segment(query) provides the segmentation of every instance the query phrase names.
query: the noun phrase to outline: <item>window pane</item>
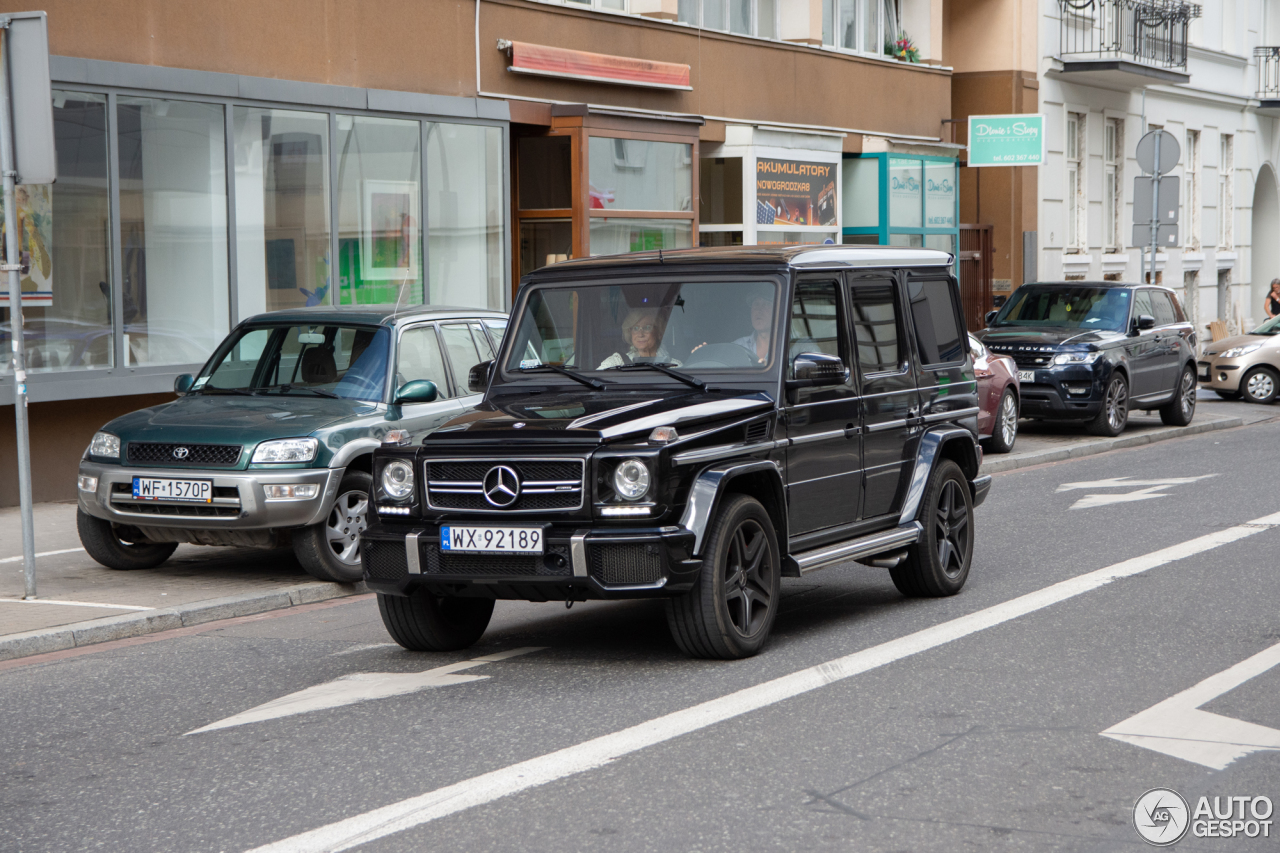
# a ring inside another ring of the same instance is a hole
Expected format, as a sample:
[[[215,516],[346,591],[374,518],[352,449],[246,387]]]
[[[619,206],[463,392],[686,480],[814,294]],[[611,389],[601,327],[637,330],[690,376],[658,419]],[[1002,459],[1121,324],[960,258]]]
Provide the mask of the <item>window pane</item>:
[[[947,280],[911,281],[908,287],[911,310],[920,357],[925,364],[937,364],[963,360],[967,346],[963,343],[959,317],[951,283]]]
[[[1077,218],[1076,213],[1077,168],[1073,165],[1068,168],[1067,175],[1066,197],[1064,201],[1065,215],[1067,222],[1067,239],[1066,243],[1068,247],[1076,247]]]
[[[322,114],[237,106],[234,111],[238,298],[241,318],[267,311],[311,305],[330,304],[329,221],[328,115]]]
[[[891,227],[922,227],[922,161],[909,159],[889,158],[889,210]]]
[[[878,54],[883,53],[883,43],[880,37],[878,12],[879,0],[858,0],[861,12],[860,19],[860,38],[862,49],[867,52]]]
[[[502,176],[503,172],[502,131],[496,127],[435,123],[427,127],[427,164],[430,303],[496,308],[505,305],[503,202]]]
[[[925,186],[926,228],[954,228],[956,224],[958,177],[958,166],[953,162],[925,161]]]
[[[337,119],[338,186],[339,198],[339,304],[418,304],[424,302],[420,230],[420,126],[418,121],[339,115]]]
[[[785,231],[760,228],[757,232],[757,245],[817,245],[826,244],[833,245],[837,243],[839,235],[834,231],[807,231],[803,232],[795,231]]]
[[[708,29],[721,30],[726,30],[725,11],[725,0],[703,0],[703,26]]]
[[[729,0],[730,24],[730,32],[746,35],[751,35],[751,0]]]
[[[110,290],[109,193],[107,183],[106,97],[101,95],[54,91],[54,126],[58,179],[55,185],[19,185],[16,190],[21,256],[31,271],[20,278],[23,292],[42,292],[44,304],[23,306],[26,370],[32,372],[110,367],[114,359]],[[0,307],[0,373],[11,372],[10,309]],[[0,304],[8,305],[8,275],[0,277]]]
[[[848,49],[857,49],[856,28],[857,20],[855,10],[857,0],[839,0],[839,18],[838,22],[839,46]]]
[[[470,393],[466,390],[469,371],[473,366],[483,360],[477,350],[471,333],[466,324],[450,324],[440,326],[451,365],[455,382],[461,393]]]
[[[1157,325],[1168,325],[1177,322],[1173,305],[1168,294],[1161,291],[1151,291],[1150,298]]]
[[[843,160],[843,226],[848,227],[879,227],[880,186],[879,173],[880,159],[873,157],[847,159]]]
[[[447,398],[450,392],[447,377],[447,373],[441,353],[435,327],[428,325],[408,329],[401,335],[395,384],[397,389],[407,382],[417,380],[428,380],[435,383],[440,398]]]
[[[1154,309],[1151,302],[1151,291],[1147,290],[1140,290],[1136,292],[1134,299],[1133,316],[1135,319],[1141,315],[1145,315],[1154,316]]]
[[[568,209],[572,207],[571,188],[572,173],[571,160],[571,138],[567,136],[522,137],[516,144],[518,160],[517,194],[516,205],[519,209],[531,210],[554,209]]]
[[[592,256],[661,249],[689,248],[692,244],[692,223],[688,220],[673,220],[600,218],[590,219],[590,252]]]
[[[824,45],[835,45],[835,11],[838,0],[822,0],[822,41]]]
[[[757,0],[757,36],[761,38],[777,38],[776,17],[774,0]]]
[[[926,248],[955,253],[955,236],[951,234],[932,234],[924,236],[924,247]]]
[[[589,143],[590,203],[591,209],[690,211],[692,207],[692,146],[688,144],[596,137],[591,137]]]
[[[118,100],[121,237],[124,313],[124,366],[203,362],[229,329],[224,109],[221,105],[123,97]]]
[[[495,357],[494,347],[479,322],[474,322],[469,324],[473,337],[474,341],[482,359],[491,359]]]
[[[704,247],[742,246],[744,237],[742,231],[708,231],[699,229],[699,246]]]
[[[700,22],[699,9],[701,4],[701,0],[678,0],[678,5],[677,9],[678,21],[684,23],[694,26],[698,26]]]
[[[568,219],[522,219],[519,226],[520,248],[520,271],[523,275],[561,260],[567,260],[572,252],[572,221]]]
[[[600,5],[602,8],[620,11],[625,11],[625,0],[601,0]]]
[[[699,177],[700,185],[700,224],[739,224],[743,222],[743,159],[739,157],[726,158],[705,158],[700,161]]]
[[[921,248],[924,244],[922,235],[918,234],[909,234],[895,233],[889,235],[888,245],[895,247]]]
[[[835,282],[802,282],[797,285],[792,306],[787,370],[789,378],[794,378],[792,361],[799,353],[821,353],[839,357],[841,353],[839,343],[839,323],[837,309],[837,292]]]
[[[875,373],[898,370],[902,360],[900,354],[896,304],[891,287],[858,285],[852,288],[852,318],[860,371],[863,376]]]

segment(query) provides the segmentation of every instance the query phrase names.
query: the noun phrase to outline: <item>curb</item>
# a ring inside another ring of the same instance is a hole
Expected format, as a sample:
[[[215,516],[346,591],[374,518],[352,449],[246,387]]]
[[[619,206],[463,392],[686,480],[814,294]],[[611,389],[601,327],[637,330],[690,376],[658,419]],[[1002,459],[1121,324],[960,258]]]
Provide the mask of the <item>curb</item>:
[[[311,583],[259,593],[246,593],[171,607],[80,622],[0,637],[0,661],[58,651],[233,618],[364,594],[368,591],[363,581],[355,584]]]
[[[1219,419],[1183,427],[1162,428],[1152,432],[1087,442],[1069,447],[1041,452],[1013,458],[997,458],[985,457],[981,469],[982,474],[994,474],[1047,463],[1095,455],[1119,449],[1141,446],[1162,441],[1215,431],[1240,427],[1246,425],[1241,417]]]

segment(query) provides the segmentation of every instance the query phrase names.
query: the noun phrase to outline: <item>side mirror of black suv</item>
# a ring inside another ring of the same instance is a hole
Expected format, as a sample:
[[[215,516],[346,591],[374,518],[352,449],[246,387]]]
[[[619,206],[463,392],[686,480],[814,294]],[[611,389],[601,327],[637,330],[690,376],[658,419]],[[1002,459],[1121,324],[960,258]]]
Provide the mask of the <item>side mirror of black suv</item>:
[[[988,312],[984,315],[984,320],[985,324],[989,327],[996,317],[998,313],[998,311],[993,310]]]
[[[788,380],[787,387],[792,388],[837,385],[847,382],[849,373],[842,360],[837,356],[822,353],[805,352],[796,355],[793,360],[793,379]]]
[[[1138,316],[1135,322],[1135,326],[1139,332],[1149,330],[1155,327],[1156,323],[1154,316],[1143,314]]]
[[[468,389],[474,393],[483,393],[487,389],[489,378],[490,370],[493,364],[493,360],[485,360],[474,365],[470,370],[468,376]]]

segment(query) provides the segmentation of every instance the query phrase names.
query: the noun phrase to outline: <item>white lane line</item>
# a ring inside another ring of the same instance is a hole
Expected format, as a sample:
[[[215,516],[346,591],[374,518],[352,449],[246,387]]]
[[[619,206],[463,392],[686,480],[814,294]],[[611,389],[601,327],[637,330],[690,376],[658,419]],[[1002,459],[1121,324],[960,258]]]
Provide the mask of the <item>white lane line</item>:
[[[542,650],[547,647],[522,647],[415,673],[355,673],[287,695],[187,733],[191,735],[313,711],[332,708],[429,689],[460,684],[490,678],[483,675],[455,675],[456,672]]]
[[[352,654],[368,650],[382,648],[402,648],[396,643],[374,643],[370,644],[362,644],[331,653],[329,656],[340,656]]]
[[[84,548],[72,548],[36,553],[33,557],[38,558],[71,553],[82,552]],[[0,558],[0,564],[20,562],[24,559],[22,555],[19,556]]]
[[[1224,769],[1233,761],[1255,751],[1280,750],[1280,730],[1200,710],[1201,706],[1280,664],[1280,643],[1200,682],[1103,732],[1103,736],[1156,751],[1218,770]]]
[[[853,654],[836,659],[600,737],[253,849],[252,853],[334,853],[550,782],[600,767],[629,754],[942,645],[1086,593],[1111,582],[1208,551],[1280,525],[1280,512],[1247,523],[1212,533],[1061,582],[977,612]]]
[[[18,599],[0,598],[0,603],[8,603],[48,605],[56,605],[126,610],[137,611],[146,611],[156,609],[152,607],[98,603],[45,599]]]

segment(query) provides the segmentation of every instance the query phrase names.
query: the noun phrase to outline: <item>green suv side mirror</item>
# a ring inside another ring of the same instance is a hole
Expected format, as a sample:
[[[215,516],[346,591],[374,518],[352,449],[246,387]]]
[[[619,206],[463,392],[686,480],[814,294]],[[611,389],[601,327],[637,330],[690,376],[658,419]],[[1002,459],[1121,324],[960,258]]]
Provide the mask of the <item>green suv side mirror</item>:
[[[402,385],[396,392],[393,399],[393,404],[398,405],[409,403],[427,403],[435,401],[438,397],[438,390],[436,384],[429,380],[413,380]]]
[[[174,385],[174,392],[179,395],[184,395],[191,390],[194,383],[194,377],[190,374],[181,374],[175,378]]]

